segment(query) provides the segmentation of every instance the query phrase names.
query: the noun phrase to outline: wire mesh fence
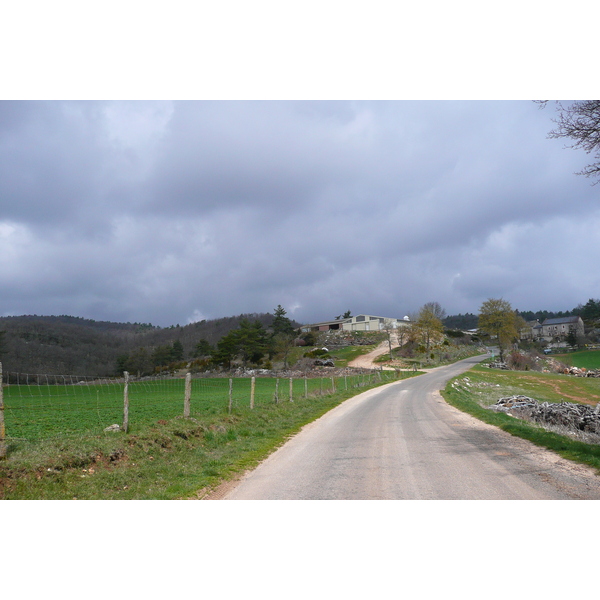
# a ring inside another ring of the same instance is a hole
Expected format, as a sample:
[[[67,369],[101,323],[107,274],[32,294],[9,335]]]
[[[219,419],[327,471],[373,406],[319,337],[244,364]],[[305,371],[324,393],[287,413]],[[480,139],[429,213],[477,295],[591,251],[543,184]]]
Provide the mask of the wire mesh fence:
[[[119,378],[100,378],[12,373],[2,373],[2,384],[0,394],[0,445],[19,440],[33,441],[62,437],[100,434],[108,427],[116,425],[123,429],[124,416],[130,425],[143,425],[184,415],[196,417],[207,414],[259,408],[266,405],[275,405],[286,402],[298,402],[307,397],[330,394],[336,391],[366,386],[379,381],[391,381],[397,376],[394,372],[376,371],[332,377],[192,377],[186,398],[186,377],[160,377],[126,380],[126,376]],[[127,401],[127,416],[124,415],[124,401]]]

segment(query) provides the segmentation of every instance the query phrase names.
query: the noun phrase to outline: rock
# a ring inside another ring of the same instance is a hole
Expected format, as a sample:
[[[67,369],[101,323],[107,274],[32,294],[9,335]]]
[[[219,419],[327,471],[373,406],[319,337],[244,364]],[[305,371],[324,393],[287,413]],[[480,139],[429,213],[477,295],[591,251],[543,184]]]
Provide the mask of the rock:
[[[112,424],[114,425],[109,426],[104,429],[105,432],[120,431],[121,431],[121,426],[117,424]]]
[[[508,367],[506,363],[499,360],[498,360],[488,363],[487,362],[487,367],[492,368],[499,369],[508,370]]]
[[[598,435],[600,431],[600,414],[595,411],[594,407],[581,404],[565,402],[556,403],[540,402],[526,396],[517,395],[501,398],[493,405],[489,407],[492,411],[510,412],[511,416],[535,422],[543,426],[545,425],[560,426],[572,431],[581,431]]]
[[[335,365],[334,361],[331,359],[315,359],[314,364],[314,365],[319,366],[334,367]]]

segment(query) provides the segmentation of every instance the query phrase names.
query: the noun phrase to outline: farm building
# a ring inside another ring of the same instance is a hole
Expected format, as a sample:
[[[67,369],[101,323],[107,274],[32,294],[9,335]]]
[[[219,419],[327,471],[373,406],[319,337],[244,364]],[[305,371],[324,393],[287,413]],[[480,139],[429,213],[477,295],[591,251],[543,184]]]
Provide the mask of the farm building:
[[[408,317],[401,319],[363,314],[347,318],[306,325],[302,326],[302,331],[326,331],[333,330],[356,331],[377,331],[383,329],[387,323],[395,328],[409,325],[410,321]]]

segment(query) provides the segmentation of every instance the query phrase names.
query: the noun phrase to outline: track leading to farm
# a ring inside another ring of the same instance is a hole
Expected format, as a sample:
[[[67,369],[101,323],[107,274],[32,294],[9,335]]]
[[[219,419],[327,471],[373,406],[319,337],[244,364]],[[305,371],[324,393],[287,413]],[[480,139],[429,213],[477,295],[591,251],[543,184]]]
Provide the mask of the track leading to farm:
[[[486,356],[468,358],[452,365],[437,368],[424,375],[371,390],[348,400],[305,428],[236,485],[223,499],[600,499],[600,478],[590,469],[563,459],[550,452],[475,419],[446,404],[438,393],[449,379],[463,372]]]

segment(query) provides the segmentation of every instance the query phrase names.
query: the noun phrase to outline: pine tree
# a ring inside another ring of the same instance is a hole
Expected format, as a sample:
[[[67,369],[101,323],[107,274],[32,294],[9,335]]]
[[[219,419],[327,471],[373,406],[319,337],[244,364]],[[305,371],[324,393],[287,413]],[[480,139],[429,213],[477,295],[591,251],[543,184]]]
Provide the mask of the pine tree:
[[[285,309],[279,304],[274,311],[274,319],[271,325],[274,335],[281,334],[293,336],[294,332],[294,328],[290,319],[285,316],[287,314]]]

